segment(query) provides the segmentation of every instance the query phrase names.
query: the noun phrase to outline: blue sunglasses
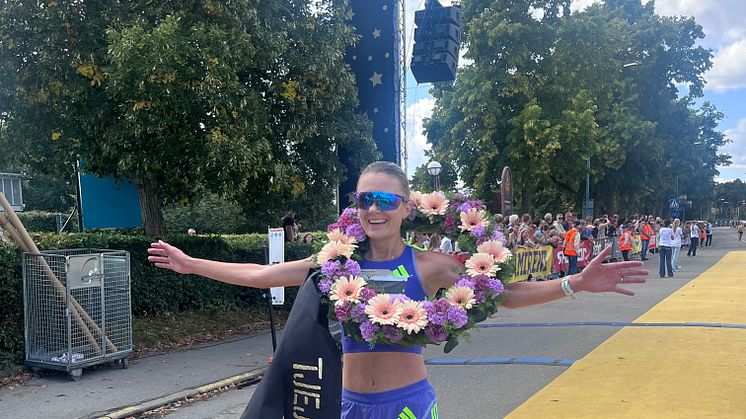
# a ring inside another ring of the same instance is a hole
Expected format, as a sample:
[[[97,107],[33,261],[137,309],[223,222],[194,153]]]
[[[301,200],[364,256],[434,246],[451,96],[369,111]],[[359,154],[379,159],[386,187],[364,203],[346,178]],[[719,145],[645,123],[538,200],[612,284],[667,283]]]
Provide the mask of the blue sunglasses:
[[[380,211],[392,211],[397,209],[402,202],[407,202],[409,199],[396,194],[385,192],[375,192],[359,192],[355,193],[355,200],[357,208],[361,210],[369,210],[374,203]]]

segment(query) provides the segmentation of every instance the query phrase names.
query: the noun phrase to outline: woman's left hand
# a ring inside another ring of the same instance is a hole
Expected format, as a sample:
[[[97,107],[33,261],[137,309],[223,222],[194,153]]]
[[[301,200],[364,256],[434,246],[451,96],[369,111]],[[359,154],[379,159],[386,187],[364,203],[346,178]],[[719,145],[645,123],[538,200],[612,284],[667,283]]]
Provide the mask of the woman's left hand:
[[[623,284],[641,284],[646,282],[645,277],[649,274],[648,270],[642,268],[644,262],[640,261],[629,261],[609,263],[602,263],[605,258],[611,253],[611,246],[608,246],[587,265],[578,276],[577,282],[573,287],[581,291],[596,292],[614,292],[630,296],[636,295],[635,293],[629,290],[619,287]]]

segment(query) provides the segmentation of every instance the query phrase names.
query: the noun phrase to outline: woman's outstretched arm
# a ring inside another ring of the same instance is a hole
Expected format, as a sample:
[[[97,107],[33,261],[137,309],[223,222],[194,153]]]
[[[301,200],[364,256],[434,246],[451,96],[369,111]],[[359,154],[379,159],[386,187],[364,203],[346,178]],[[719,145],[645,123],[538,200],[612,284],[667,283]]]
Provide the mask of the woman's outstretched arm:
[[[229,263],[191,257],[176,247],[162,241],[152,243],[148,251],[149,255],[148,260],[154,263],[156,267],[171,270],[178,273],[198,275],[229,284],[258,288],[264,288],[288,286],[298,286],[303,283],[309,270],[317,266],[313,256],[303,260],[294,261],[273,265],[263,265],[247,263]]]

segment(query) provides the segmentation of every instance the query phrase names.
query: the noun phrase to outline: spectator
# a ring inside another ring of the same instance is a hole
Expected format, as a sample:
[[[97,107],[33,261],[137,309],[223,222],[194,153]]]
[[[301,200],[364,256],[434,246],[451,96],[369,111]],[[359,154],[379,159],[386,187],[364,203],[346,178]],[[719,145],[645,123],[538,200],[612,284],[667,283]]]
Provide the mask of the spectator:
[[[682,238],[683,232],[680,226],[681,222],[678,218],[673,221],[672,229],[674,233],[672,260],[673,272],[677,272],[682,268],[679,264],[678,257],[681,249],[682,243]]]
[[[295,221],[296,214],[296,210],[291,210],[282,218],[282,225],[285,235],[285,242],[294,242],[296,239],[296,219]]]
[[[449,237],[445,236],[441,239],[440,252],[441,250],[441,252],[450,254],[454,252],[452,241]]]
[[[640,237],[642,243],[641,258],[644,261],[649,259],[646,257],[648,250],[649,242],[652,235],[652,228],[647,221],[644,217],[639,227]]]
[[[738,242],[740,245],[743,241],[742,238],[743,238],[744,228],[744,223],[740,222],[739,223],[737,228],[738,236]]]
[[[306,233],[303,237],[301,242],[304,244],[311,244],[314,242],[314,238],[312,234],[310,233]]]
[[[712,244],[712,238],[713,234],[712,225],[710,222],[706,222],[705,233],[706,231],[706,242],[705,246],[709,248]]]
[[[692,222],[690,229],[690,237],[691,243],[687,252],[687,256],[691,256],[696,257],[696,251],[699,244],[700,230],[696,222]]]
[[[567,258],[569,262],[568,275],[573,275],[577,273],[577,264],[578,252],[580,241],[580,221],[573,221],[573,228],[566,233],[564,241],[564,254]]]
[[[629,255],[632,248],[632,231],[629,227],[628,229],[623,223],[621,227],[622,233],[619,240],[620,240],[619,244],[622,255],[624,261],[629,261],[630,257]]]
[[[662,227],[657,235],[660,239],[658,249],[660,257],[659,276],[663,279],[668,273],[668,277],[673,277],[672,257],[673,247],[674,233],[670,226],[671,224],[670,220],[665,220]]]
[[[441,236],[438,234],[432,234],[427,244],[428,251],[432,251],[439,252],[441,251],[441,247],[442,241]]]
[[[190,236],[196,236],[196,230],[194,228],[190,228],[187,230],[187,234]]]
[[[559,213],[557,214],[556,215],[556,219],[553,225],[559,234],[563,237],[566,232],[566,230],[564,227],[564,215],[560,213]]]

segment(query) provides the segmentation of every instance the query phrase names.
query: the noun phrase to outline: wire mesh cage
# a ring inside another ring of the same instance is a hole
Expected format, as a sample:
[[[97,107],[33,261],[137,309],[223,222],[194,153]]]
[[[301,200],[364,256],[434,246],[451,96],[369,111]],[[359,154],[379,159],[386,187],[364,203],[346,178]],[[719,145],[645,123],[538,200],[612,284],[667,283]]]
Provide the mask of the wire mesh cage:
[[[69,372],[74,380],[79,378],[83,367],[119,360],[123,367],[127,367],[127,358],[132,352],[132,332],[129,252],[124,251],[92,249],[67,249],[44,252],[37,254],[23,253],[23,266],[26,357],[26,364],[33,368],[57,369]]]

